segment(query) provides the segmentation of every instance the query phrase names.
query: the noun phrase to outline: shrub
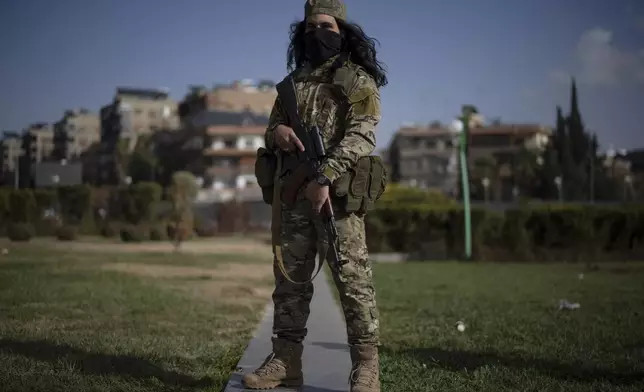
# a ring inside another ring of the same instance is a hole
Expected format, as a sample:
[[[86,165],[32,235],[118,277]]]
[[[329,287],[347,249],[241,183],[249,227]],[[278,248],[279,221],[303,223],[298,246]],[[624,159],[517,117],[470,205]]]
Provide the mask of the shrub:
[[[120,231],[120,235],[121,241],[126,242],[134,242],[136,243],[144,241],[148,239],[149,234],[145,228],[136,225],[128,224],[121,227]]]
[[[14,223],[33,223],[37,218],[37,214],[38,214],[36,201],[32,191],[28,189],[22,189],[18,190],[12,190],[9,194],[9,220]]]
[[[65,186],[57,188],[58,194],[58,200],[60,207],[60,214],[63,220],[66,224],[81,225],[85,217],[90,212],[91,188],[86,185],[76,185],[72,186]]]
[[[10,240],[16,242],[25,242],[29,241],[34,235],[34,229],[32,224],[23,222],[16,223],[12,223],[9,225],[7,235]]]
[[[7,230],[10,219],[10,215],[9,210],[10,212],[9,197],[9,191],[5,189],[0,189],[0,236],[6,235]]]
[[[146,182],[119,188],[113,201],[119,219],[132,224],[138,224],[145,222],[154,221],[154,217],[155,207],[161,198],[162,190],[159,184],[153,183],[144,183]]]
[[[152,241],[164,241],[168,239],[167,230],[165,225],[159,224],[161,225],[155,225],[150,228],[149,235],[149,239]]]
[[[644,247],[644,208],[631,206],[602,207],[589,205],[525,205],[499,213],[479,208],[472,208],[472,248],[474,258],[482,260],[557,260],[566,261],[637,258],[637,252]],[[422,253],[428,244],[442,241],[448,257],[459,258],[463,256],[464,240],[464,216],[462,207],[417,205],[381,205],[366,216],[367,242],[370,252],[400,252],[412,254]]]
[[[78,227],[76,226],[68,225],[64,225],[60,227],[59,227],[56,233],[58,240],[63,241],[73,241],[77,239],[78,237]]]
[[[211,221],[199,220],[194,226],[194,231],[197,236],[205,238],[210,237],[215,237],[218,232],[218,227],[216,222]]]
[[[100,235],[106,238],[111,238],[116,237],[119,233],[119,228],[117,224],[113,222],[108,221],[103,223],[101,227],[99,229]]]

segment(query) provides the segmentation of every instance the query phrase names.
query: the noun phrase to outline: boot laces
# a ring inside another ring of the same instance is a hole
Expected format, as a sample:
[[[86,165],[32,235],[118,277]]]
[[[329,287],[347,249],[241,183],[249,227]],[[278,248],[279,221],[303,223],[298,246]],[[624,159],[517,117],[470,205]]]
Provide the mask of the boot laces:
[[[374,385],[376,380],[377,374],[376,369],[371,366],[366,366],[362,363],[358,363],[351,372],[349,378],[350,384],[354,386],[358,385],[370,387]]]
[[[254,373],[259,376],[264,376],[272,374],[281,370],[285,366],[281,363],[283,362],[277,358],[276,359],[275,353],[271,353],[267,358],[263,364]]]

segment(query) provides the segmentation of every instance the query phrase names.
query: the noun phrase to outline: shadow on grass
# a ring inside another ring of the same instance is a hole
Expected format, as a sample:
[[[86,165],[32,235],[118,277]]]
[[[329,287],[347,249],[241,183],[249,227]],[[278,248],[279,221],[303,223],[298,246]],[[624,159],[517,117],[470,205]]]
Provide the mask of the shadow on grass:
[[[0,351],[21,355],[41,361],[55,362],[61,359],[66,359],[74,364],[74,368],[83,373],[98,375],[118,375],[142,380],[155,378],[168,385],[197,388],[211,386],[215,381],[207,377],[199,379],[173,371],[168,371],[149,361],[141,358],[125,355],[112,355],[97,353],[92,353],[66,345],[60,345],[45,341],[22,341],[7,339],[0,339]]]
[[[505,367],[526,370],[536,370],[557,379],[588,383],[605,381],[615,385],[630,385],[644,382],[644,372],[621,372],[587,366],[580,364],[568,364],[544,359],[532,358],[525,358],[517,355],[488,352],[480,352],[456,350],[446,350],[439,348],[423,348],[412,350],[395,351],[381,346],[381,352],[388,355],[395,356],[405,355],[425,363],[429,367],[433,367],[455,372],[466,371],[470,372],[480,367],[488,365],[500,365]]]

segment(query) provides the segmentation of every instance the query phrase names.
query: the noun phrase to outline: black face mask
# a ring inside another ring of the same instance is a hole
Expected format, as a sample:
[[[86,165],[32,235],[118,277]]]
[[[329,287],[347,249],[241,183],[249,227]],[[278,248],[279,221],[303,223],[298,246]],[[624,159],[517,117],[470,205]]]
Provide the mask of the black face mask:
[[[319,65],[340,52],[342,48],[342,39],[341,35],[331,30],[321,28],[317,28],[306,33],[304,37],[306,57],[313,66]]]

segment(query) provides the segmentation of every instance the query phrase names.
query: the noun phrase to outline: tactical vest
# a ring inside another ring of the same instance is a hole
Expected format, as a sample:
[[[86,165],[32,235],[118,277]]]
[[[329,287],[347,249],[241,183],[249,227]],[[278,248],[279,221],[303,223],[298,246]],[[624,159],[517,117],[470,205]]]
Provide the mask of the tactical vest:
[[[335,200],[335,204],[342,208],[346,213],[359,213],[363,214],[373,209],[375,203],[382,195],[386,187],[388,175],[382,160],[379,156],[372,155],[360,158],[354,166],[335,180],[331,187],[331,195]],[[275,178],[277,170],[277,158],[273,152],[261,147],[257,152],[257,158],[255,166],[255,172],[259,185],[262,189],[263,199],[268,204],[272,204],[276,195],[274,191]],[[353,69],[344,66],[336,69],[332,81],[336,91],[349,104],[361,101],[367,97],[367,92],[349,97],[347,92],[354,85],[357,74]],[[303,78],[293,75],[296,81],[305,80],[311,82],[328,83],[328,78],[309,76]]]

